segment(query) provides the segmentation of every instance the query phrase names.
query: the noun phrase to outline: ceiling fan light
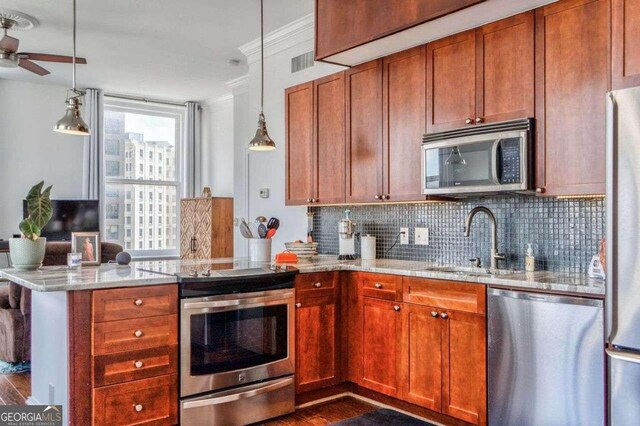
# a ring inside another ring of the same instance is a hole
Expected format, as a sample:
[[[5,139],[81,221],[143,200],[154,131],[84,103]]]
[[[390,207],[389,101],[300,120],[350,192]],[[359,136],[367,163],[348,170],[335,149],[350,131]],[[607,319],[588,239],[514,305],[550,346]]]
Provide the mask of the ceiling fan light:
[[[261,112],[259,116],[258,126],[254,138],[250,141],[249,146],[249,150],[256,151],[265,151],[274,150],[276,147],[276,145],[269,135],[267,130],[266,123],[264,115]]]
[[[15,68],[19,66],[19,58],[15,54],[3,52],[0,51],[0,67],[7,68]]]
[[[80,108],[81,103],[78,97],[71,97],[66,100],[67,108],[65,114],[56,124],[53,130],[60,133],[74,135],[86,136],[91,134],[89,127],[81,117]]]

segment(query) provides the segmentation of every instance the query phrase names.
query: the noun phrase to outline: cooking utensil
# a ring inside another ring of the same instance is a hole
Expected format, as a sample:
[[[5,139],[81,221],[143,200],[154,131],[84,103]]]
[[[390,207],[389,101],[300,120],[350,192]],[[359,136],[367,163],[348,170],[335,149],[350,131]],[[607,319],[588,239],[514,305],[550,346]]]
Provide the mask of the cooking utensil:
[[[255,222],[260,224],[265,223],[267,223],[268,220],[267,219],[265,216],[258,216],[257,218],[256,216]]]
[[[275,228],[270,228],[272,229],[268,229],[266,236],[267,239],[271,239],[276,233],[277,232]]]
[[[259,237],[263,239],[266,238],[268,231],[267,227],[263,224],[261,223],[258,227],[258,233]]]
[[[249,239],[254,238],[253,234],[246,221],[244,218],[240,218],[239,227],[240,231],[243,236],[244,237]]]
[[[280,224],[280,220],[274,217],[271,217],[268,222],[267,224],[267,228],[269,229],[273,229],[277,230],[279,228]]]

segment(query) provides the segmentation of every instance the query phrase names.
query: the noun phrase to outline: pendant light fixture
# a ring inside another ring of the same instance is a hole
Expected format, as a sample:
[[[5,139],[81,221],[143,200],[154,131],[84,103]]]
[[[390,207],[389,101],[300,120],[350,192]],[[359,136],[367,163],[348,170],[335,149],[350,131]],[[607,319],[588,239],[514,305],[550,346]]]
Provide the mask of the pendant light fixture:
[[[258,151],[267,151],[276,149],[276,145],[269,135],[267,130],[266,123],[263,111],[264,101],[264,19],[263,4],[264,0],[261,0],[261,11],[260,15],[261,23],[261,111],[259,115],[258,128],[254,137],[249,144],[249,150]]]
[[[73,49],[72,72],[72,82],[73,88],[67,91],[67,96],[66,103],[67,109],[64,116],[56,123],[53,130],[60,133],[84,136],[90,135],[90,130],[88,126],[82,118],[80,112],[81,100],[86,92],[76,89],[76,0],[73,0]]]

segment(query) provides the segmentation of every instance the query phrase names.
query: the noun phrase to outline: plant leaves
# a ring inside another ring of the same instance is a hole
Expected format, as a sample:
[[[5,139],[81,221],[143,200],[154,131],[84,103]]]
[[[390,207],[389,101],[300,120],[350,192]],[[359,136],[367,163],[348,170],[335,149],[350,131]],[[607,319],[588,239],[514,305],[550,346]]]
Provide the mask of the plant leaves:
[[[20,222],[19,228],[23,235],[27,238],[35,241],[40,235],[41,229],[28,218]]]
[[[50,193],[53,186],[50,186],[41,192],[44,182],[44,180],[33,187],[29,192],[27,199],[29,218],[35,226],[41,229],[49,222],[52,216],[52,208],[50,198]]]

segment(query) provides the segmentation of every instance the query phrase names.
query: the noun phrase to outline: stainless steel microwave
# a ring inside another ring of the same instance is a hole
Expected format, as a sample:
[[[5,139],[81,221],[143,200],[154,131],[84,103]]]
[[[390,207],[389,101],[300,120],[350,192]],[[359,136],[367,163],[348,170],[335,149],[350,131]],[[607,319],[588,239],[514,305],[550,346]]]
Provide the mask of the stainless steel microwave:
[[[522,119],[510,121],[424,135],[422,143],[422,177],[423,193],[427,195],[436,195],[463,196],[481,193],[516,192],[530,192],[533,187],[533,119]]]

